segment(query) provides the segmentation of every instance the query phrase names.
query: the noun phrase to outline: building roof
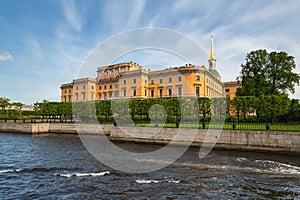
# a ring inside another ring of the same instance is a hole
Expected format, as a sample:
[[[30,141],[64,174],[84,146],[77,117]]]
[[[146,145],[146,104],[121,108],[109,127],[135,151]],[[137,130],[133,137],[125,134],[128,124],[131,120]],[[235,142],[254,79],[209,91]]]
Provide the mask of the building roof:
[[[224,82],[224,85],[227,86],[240,86],[240,83],[237,81],[230,81],[228,82]]]
[[[219,72],[218,71],[214,69],[210,69],[209,71],[215,76],[220,76]]]

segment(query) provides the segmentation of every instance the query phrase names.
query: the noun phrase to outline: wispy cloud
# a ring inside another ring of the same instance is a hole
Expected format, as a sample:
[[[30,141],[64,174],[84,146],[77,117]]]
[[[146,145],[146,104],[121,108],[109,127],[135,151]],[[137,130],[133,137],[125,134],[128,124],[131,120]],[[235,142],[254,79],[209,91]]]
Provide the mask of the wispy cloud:
[[[33,4],[21,1],[17,4],[7,1],[4,6],[0,6],[0,22],[1,26],[0,33],[3,37],[1,41],[0,64],[5,65],[12,65],[16,67],[6,67],[0,74],[2,82],[9,82],[12,76],[21,81],[16,84],[0,88],[0,92],[12,98],[18,99],[26,89],[29,95],[22,101],[32,102],[42,97],[47,99],[51,98],[59,100],[59,84],[70,81],[78,76],[82,64],[90,54],[89,53],[97,44],[101,44],[115,34],[137,28],[150,27],[162,27],[182,33],[196,42],[208,53],[210,44],[210,35],[213,34],[215,39],[215,52],[217,60],[217,67],[224,81],[234,80],[239,73],[241,64],[245,62],[245,57],[248,52],[261,48],[265,48],[269,51],[284,51],[295,57],[297,67],[296,72],[300,73],[300,26],[299,15],[300,1],[286,0],[267,0],[263,1],[257,0],[218,0],[210,1],[188,0],[170,0],[160,1],[142,0],[80,1],[70,0],[56,1],[46,0],[41,4]],[[132,60],[148,67],[160,67],[181,65],[182,60],[175,58],[165,52],[146,50],[139,52],[129,52],[127,56],[120,57],[119,60],[126,61]],[[159,35],[150,46],[156,44],[162,44],[168,41],[175,47],[181,43],[169,37]],[[126,43],[116,42],[109,54],[115,55],[118,50],[126,47]],[[106,61],[107,57],[101,60],[91,64],[91,76],[95,76],[96,67]],[[33,91],[32,87],[37,82],[47,83],[47,91],[43,85]],[[200,63],[192,63],[200,65],[207,65],[207,55]],[[298,85],[295,96],[300,99],[300,89]],[[21,85],[20,93],[10,92]],[[138,42],[140,35],[130,39]],[[186,47],[187,53],[192,48]],[[60,13],[56,9],[60,7]],[[8,9],[15,12],[7,12]]]
[[[73,0],[64,0],[63,2],[62,0],[63,6],[63,13],[67,20],[67,21],[71,27],[75,30],[80,32],[82,29],[83,24],[84,22],[84,18],[79,12],[77,9],[75,4]]]
[[[107,25],[109,26],[113,33],[115,33],[126,30],[135,28],[137,27],[143,13],[143,12],[145,5],[145,1],[143,0],[140,0],[136,1],[108,1],[108,2],[105,6],[104,11],[104,15]]]
[[[0,62],[4,62],[13,61],[13,56],[8,52],[4,52],[6,53],[0,54]]]

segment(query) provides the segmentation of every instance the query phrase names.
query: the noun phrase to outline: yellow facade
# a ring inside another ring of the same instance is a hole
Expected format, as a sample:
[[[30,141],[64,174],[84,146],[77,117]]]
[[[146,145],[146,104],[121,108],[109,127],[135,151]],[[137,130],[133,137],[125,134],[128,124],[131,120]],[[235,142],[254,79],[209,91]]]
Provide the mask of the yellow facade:
[[[200,67],[189,64],[184,66],[164,69],[155,71],[145,70],[140,66],[135,63],[122,63],[115,65],[102,67],[98,68],[98,77],[95,79],[87,78],[74,80],[72,84],[63,84],[61,88],[62,94],[62,101],[84,101],[99,99],[99,100],[110,99],[135,99],[158,98],[185,97],[206,97],[211,98],[218,97],[222,97],[224,93],[223,83],[219,79],[203,66]],[[70,93],[73,96],[70,98]]]
[[[241,87],[239,83],[236,81],[232,81],[230,82],[224,82],[225,91],[225,95],[231,99],[231,100],[235,98],[234,97],[236,96],[236,93],[238,89],[239,88]]]
[[[97,79],[88,78],[78,79],[69,84],[63,84],[61,87],[61,101],[85,101],[97,99],[101,100],[106,99],[135,99],[158,98],[185,97],[206,97],[211,98],[224,96],[224,86],[221,81],[221,77],[216,69],[216,61],[213,49],[213,37],[211,37],[211,48],[208,63],[209,68],[202,66],[197,66],[190,64],[186,64],[185,66],[168,68],[161,70],[152,71],[143,69],[143,67],[133,62],[128,62],[116,64],[108,66],[99,67],[97,70]]]
[[[81,79],[74,79],[72,83],[64,84],[61,87],[61,101],[64,102],[70,102],[85,101],[92,100],[96,99],[96,80],[91,78],[83,78]]]
[[[70,84],[62,84],[61,89],[61,101],[64,102],[71,102],[73,101],[72,96],[73,98],[73,83],[68,83]]]

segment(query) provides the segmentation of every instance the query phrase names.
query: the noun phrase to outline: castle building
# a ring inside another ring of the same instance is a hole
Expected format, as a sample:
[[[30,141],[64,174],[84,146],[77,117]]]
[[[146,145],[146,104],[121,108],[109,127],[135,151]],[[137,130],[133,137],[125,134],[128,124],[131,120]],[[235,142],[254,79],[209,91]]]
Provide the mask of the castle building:
[[[131,61],[112,65],[99,67],[97,70],[97,75],[96,79],[90,78],[86,78],[76,79],[71,83],[61,85],[61,102],[70,102],[96,100],[113,99],[137,99],[160,98],[185,97],[206,97],[211,98],[224,96],[224,86],[221,80],[221,77],[216,68],[216,61],[214,53],[213,37],[211,37],[210,53],[208,63],[208,69],[204,66],[197,66],[190,64],[178,67],[170,67],[165,69],[152,71],[150,70],[143,69],[143,67]]]
[[[229,82],[224,82],[225,94],[225,96],[230,98],[230,100],[234,99],[236,96],[237,90],[242,86],[236,81],[231,81]]]

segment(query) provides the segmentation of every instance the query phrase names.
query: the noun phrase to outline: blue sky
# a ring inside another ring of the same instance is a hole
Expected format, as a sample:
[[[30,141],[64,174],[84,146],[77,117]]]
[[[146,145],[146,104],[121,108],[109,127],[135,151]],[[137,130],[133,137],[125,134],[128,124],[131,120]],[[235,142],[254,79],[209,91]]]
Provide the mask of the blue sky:
[[[265,48],[269,51],[285,51],[289,54],[294,56],[297,64],[296,72],[300,73],[300,1],[283,0],[213,0],[209,1],[195,0],[178,1],[166,0],[159,1],[153,0],[144,1],[140,0],[133,1],[113,0],[106,1],[90,0],[85,1],[59,0],[30,0],[26,1],[18,0],[0,0],[0,96],[8,97],[13,101],[19,101],[28,104],[45,99],[53,101],[60,101],[60,87],[62,83],[70,82],[77,77],[82,64],[89,54],[95,47],[115,34],[137,28],[152,27],[165,28],[179,32],[185,35],[196,42],[208,52],[210,35],[214,34],[215,48],[215,53],[217,60],[217,67],[224,81],[235,80],[239,73],[241,63],[245,62],[245,55],[252,50]],[[176,65],[173,59],[167,57],[163,54],[159,54],[156,58],[165,58],[160,65]],[[298,85],[292,98],[300,98],[300,89]],[[139,59],[137,55],[136,59],[142,65],[150,66],[147,60]],[[130,55],[126,55],[125,59],[131,59]],[[152,51],[150,55],[155,56]],[[95,77],[97,66],[95,66]]]

